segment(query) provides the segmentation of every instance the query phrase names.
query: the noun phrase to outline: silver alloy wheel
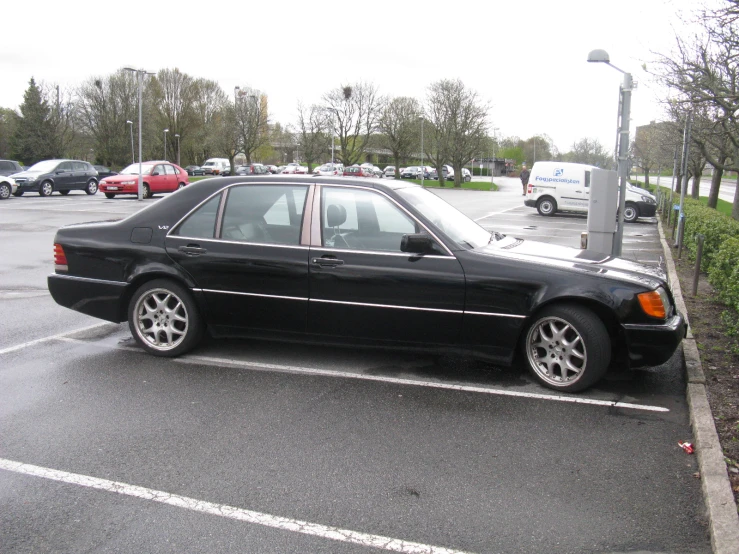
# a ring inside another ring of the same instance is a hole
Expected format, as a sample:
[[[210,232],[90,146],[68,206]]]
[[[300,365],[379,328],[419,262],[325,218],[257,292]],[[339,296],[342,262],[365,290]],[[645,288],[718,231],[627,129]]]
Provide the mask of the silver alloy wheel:
[[[97,193],[98,189],[98,183],[93,179],[91,179],[87,184],[85,192],[89,195],[93,195]]]
[[[42,183],[40,191],[42,196],[49,196],[52,194],[53,190],[53,186],[51,182],[47,181],[43,182],[45,183]]]
[[[548,198],[546,198],[539,201],[537,208],[540,214],[549,216],[553,214],[556,210],[554,201]]]
[[[6,183],[2,183],[4,184],[0,184],[0,199],[6,199],[10,197],[11,193],[11,186]]]
[[[531,366],[540,378],[544,381],[558,387],[575,383],[583,376],[587,361],[587,350],[582,336],[572,324],[561,318],[552,316],[547,316],[537,321],[529,330],[526,340],[526,353]]]
[[[186,306],[182,300],[171,291],[161,288],[157,288],[148,291],[139,298],[134,308],[135,329],[141,340],[149,345],[153,350],[166,351],[176,348],[186,337],[189,329],[189,320]]]

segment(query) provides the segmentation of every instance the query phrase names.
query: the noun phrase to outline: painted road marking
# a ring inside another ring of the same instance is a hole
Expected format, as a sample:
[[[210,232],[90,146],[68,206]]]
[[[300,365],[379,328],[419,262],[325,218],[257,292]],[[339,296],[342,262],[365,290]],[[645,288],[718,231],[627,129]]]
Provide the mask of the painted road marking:
[[[479,221],[481,220],[492,216],[501,214],[509,212],[523,207],[521,206],[516,206],[511,208],[500,211],[494,212],[492,212],[484,216],[475,219],[474,221]]]
[[[203,513],[267,527],[390,551],[411,554],[467,554],[462,551],[349,530],[225,505],[218,504],[152,489],[43,467],[0,458],[0,469],[12,472],[124,495]]]
[[[575,396],[562,396],[558,395],[505,390],[489,387],[465,385],[390,377],[384,376],[290,365],[246,361],[235,359],[187,354],[170,360],[174,362],[198,365],[207,365],[221,368],[226,367],[237,367],[260,371],[273,371],[298,374],[363,380],[457,391],[479,393],[493,395],[570,403],[655,412],[669,412],[669,409],[661,406],[644,405],[615,401],[594,399]],[[49,338],[109,350],[118,350],[146,352],[135,346],[101,344],[65,336]]]
[[[76,329],[55,335],[50,336],[37,339],[2,349],[0,349],[0,355],[19,350],[38,344],[54,340],[62,339],[79,332],[82,332],[102,327],[108,325],[112,324],[108,322],[101,322],[87,327]]]

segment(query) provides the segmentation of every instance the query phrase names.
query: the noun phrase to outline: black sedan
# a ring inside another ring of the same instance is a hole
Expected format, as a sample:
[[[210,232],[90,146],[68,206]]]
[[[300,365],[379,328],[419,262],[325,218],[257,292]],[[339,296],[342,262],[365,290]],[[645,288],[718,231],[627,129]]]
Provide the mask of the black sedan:
[[[625,355],[633,366],[654,366],[669,359],[685,334],[684,319],[677,311],[662,270],[592,252],[526,241],[487,231],[426,189],[408,182],[290,175],[207,179],[187,187],[124,220],[62,227],[55,236],[55,273],[48,277],[49,292],[60,305],[109,321],[128,321],[134,339],[153,356],[177,356],[195,347],[206,330],[215,336],[239,336],[465,353],[509,365],[519,351],[536,379],[552,389],[579,391],[601,379],[613,356]]]
[[[199,166],[195,165],[189,165],[184,168],[189,176],[196,176],[205,175],[205,170]]]

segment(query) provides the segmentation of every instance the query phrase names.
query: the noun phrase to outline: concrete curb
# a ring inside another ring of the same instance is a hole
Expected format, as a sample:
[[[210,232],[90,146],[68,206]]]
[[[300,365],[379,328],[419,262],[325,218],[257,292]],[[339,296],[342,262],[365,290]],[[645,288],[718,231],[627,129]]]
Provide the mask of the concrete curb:
[[[704,375],[698,349],[694,338],[689,328],[688,335],[682,342],[688,381],[686,394],[690,410],[690,416],[701,478],[702,488],[707,514],[712,547],[714,554],[736,554],[739,549],[739,517],[731,488],[726,465],[708,400]],[[688,314],[682,294],[670,248],[665,238],[661,222],[658,217],[658,228],[661,242],[665,255],[668,274],[673,294],[678,308],[687,318]]]

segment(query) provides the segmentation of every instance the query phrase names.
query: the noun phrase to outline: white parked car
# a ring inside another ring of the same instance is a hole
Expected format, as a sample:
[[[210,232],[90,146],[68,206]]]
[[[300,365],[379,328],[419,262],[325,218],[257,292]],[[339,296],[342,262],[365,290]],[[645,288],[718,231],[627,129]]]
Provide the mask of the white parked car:
[[[324,176],[343,175],[344,168],[343,164],[336,163],[332,164],[330,163],[326,163],[314,169],[313,174],[318,175]]]
[[[4,200],[9,198],[13,194],[17,191],[18,186],[16,182],[13,178],[6,176],[0,176],[0,200]]]
[[[308,168],[298,163],[291,162],[283,169],[281,173],[286,174],[308,174]]]
[[[396,169],[395,166],[386,166],[386,167],[383,172],[384,176],[390,178],[394,178],[396,173]]]

